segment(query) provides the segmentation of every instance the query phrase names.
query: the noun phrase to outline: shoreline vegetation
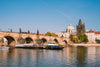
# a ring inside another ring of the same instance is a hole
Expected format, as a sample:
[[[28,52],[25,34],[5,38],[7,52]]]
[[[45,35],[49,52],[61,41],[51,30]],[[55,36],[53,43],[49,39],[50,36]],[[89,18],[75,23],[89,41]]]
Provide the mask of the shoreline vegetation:
[[[95,39],[96,43],[89,43],[88,36],[85,34],[80,34],[80,35],[75,37],[72,35],[70,35],[70,39],[72,43],[73,44],[69,44],[69,46],[78,47],[100,47],[100,40],[96,39],[96,41]]]

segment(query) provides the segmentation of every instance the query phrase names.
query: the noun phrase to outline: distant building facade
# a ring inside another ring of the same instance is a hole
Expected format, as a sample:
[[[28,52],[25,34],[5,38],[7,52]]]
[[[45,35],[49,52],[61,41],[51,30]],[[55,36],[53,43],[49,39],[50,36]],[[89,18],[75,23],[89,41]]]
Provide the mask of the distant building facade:
[[[95,39],[99,39],[100,41],[100,31],[95,31],[91,30],[85,33],[87,36],[90,43],[95,43]]]
[[[69,25],[66,30],[66,31],[61,32],[57,33],[58,37],[64,37],[69,38],[71,34],[75,32],[74,28],[70,23]]]
[[[70,23],[66,30],[66,32],[70,34],[75,32],[74,28]]]
[[[85,34],[85,24],[82,24],[82,22],[80,18],[79,23],[80,24],[76,25],[77,31],[77,36],[79,36],[81,34]]]
[[[62,37],[69,38],[70,34],[64,31],[62,32],[57,33],[58,37]]]

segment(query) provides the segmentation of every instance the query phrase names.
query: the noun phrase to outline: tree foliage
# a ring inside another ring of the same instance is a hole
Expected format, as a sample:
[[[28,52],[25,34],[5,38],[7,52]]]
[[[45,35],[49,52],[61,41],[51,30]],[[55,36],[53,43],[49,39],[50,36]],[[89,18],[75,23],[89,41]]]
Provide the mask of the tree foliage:
[[[87,35],[86,34],[82,35],[84,36],[84,38],[83,42],[87,43],[89,41]]]
[[[54,33],[51,33],[51,36],[58,36]]]
[[[49,36],[58,36],[54,33],[52,33],[48,32],[44,35]]]
[[[73,35],[70,35],[70,40],[75,43],[83,42],[87,43],[88,42],[88,38],[86,34],[80,34],[78,38],[74,38]]]
[[[100,43],[100,40],[96,38],[96,40],[95,38],[96,43]]]
[[[52,33],[48,32],[44,35],[49,36],[51,36],[51,34]]]
[[[84,42],[87,43],[88,42],[88,38],[86,34],[80,34],[78,38],[79,38],[80,42]]]
[[[78,43],[79,41],[79,39],[78,38],[74,38],[73,41],[74,43]]]
[[[70,35],[70,39],[73,43],[74,38],[73,35]]]

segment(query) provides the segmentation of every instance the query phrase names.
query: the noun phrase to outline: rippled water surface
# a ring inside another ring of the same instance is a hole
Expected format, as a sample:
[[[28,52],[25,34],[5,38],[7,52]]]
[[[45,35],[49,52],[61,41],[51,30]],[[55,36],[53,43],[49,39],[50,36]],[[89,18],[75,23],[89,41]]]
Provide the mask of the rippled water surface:
[[[8,51],[4,50],[0,50],[0,67],[100,67],[100,47],[87,47],[89,48],[81,47],[76,48],[74,47],[68,47],[66,48],[62,49],[64,50],[44,50],[40,49],[42,50],[36,49],[18,49],[14,48],[16,49],[11,49]]]

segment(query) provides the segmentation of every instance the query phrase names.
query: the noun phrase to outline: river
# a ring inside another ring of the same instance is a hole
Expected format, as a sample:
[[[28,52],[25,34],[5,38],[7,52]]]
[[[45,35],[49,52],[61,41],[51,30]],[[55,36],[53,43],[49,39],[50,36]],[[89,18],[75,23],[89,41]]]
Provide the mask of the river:
[[[0,67],[100,67],[100,47],[87,47],[89,48],[83,47],[67,47],[62,50],[53,50],[37,49],[20,49],[16,48],[8,50],[9,51],[5,50],[0,50]]]

